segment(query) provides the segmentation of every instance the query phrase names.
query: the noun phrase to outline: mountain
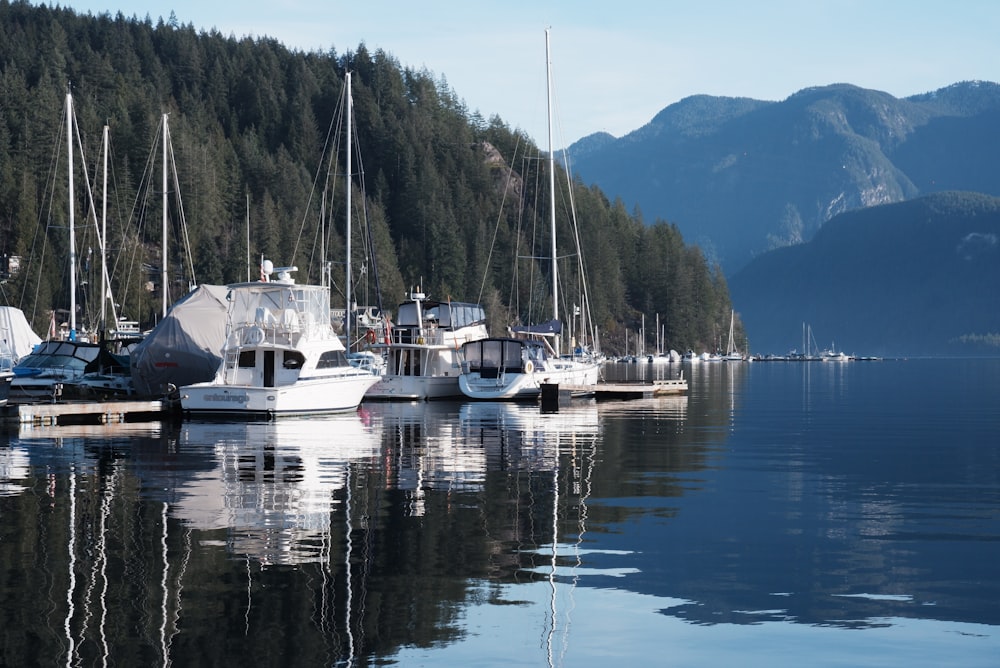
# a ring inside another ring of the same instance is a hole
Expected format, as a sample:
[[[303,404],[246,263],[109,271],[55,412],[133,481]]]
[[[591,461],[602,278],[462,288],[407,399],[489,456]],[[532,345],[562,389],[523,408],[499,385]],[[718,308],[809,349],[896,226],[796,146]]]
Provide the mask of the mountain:
[[[908,201],[860,209],[835,216],[809,242],[772,251],[753,260],[729,279],[730,291],[755,353],[783,353],[801,348],[803,322],[809,325],[821,349],[833,345],[839,350],[862,355],[996,354],[1000,339],[1000,313],[997,290],[1000,285],[1000,199],[985,194],[951,191],[924,196]]]
[[[1000,150],[1000,85],[989,82],[962,82],[928,94],[899,99],[886,93],[843,84],[805,89],[778,103],[741,98],[693,96],[667,107],[645,126],[613,142],[605,136],[584,138],[569,148],[577,176],[630,207],[637,207],[647,221],[668,220],[676,225],[687,240],[697,244],[730,275],[764,252],[810,240],[832,217],[851,210],[901,201],[944,190],[965,190],[1000,195]]]

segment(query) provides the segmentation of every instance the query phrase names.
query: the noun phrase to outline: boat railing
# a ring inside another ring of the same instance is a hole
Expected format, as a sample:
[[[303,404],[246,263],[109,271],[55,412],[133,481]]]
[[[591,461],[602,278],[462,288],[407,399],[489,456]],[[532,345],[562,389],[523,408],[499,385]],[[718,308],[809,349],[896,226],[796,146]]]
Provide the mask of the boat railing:
[[[255,346],[263,344],[292,346],[296,343],[304,332],[311,335],[315,326],[308,317],[308,312],[299,312],[293,309],[282,309],[279,315],[275,315],[271,310],[263,310],[253,321],[234,323],[233,328],[233,338],[230,343],[235,346],[244,347]]]

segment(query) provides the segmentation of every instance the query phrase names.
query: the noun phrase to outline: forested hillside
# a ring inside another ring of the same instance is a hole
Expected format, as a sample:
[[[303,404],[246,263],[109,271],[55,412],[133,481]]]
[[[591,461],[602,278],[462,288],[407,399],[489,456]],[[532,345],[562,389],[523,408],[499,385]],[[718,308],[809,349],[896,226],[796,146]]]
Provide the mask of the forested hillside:
[[[354,106],[353,222],[362,239],[351,244],[357,300],[393,307],[417,283],[432,297],[483,302],[494,330],[546,313],[547,294],[532,279],[547,273],[548,177],[538,149],[501,119],[471,115],[443,75],[405,68],[388,53],[358,46],[352,50],[303,53],[271,40],[228,37],[168,19],[78,15],[70,10],[0,0],[0,252],[17,260],[2,287],[2,302],[25,309],[37,332],[45,332],[51,311],[68,308],[68,252],[64,101],[71,91],[88,175],[76,184],[83,317],[92,313],[99,296],[94,224],[101,216],[101,131],[110,127],[108,246],[113,268],[112,286],[123,315],[151,325],[160,311],[158,279],[161,227],[158,143],[165,113],[178,181],[172,182],[169,221],[171,244],[179,247],[183,219],[193,252],[194,280],[216,284],[243,280],[263,255],[278,265],[297,265],[299,281],[320,281],[322,232],[328,229],[326,256],[342,308],[344,246],[344,156],[326,162],[344,131],[338,120],[346,73],[351,71]],[[574,179],[572,198],[562,195],[558,212],[564,305],[580,303],[568,203],[574,203],[594,316],[605,351],[620,351],[626,330],[636,331],[641,316],[659,314],[670,348],[712,348],[729,321],[730,301],[722,273],[665,220],[643,221],[596,189]],[[176,247],[168,252],[171,299],[184,295],[191,279]],[[88,216],[86,183],[94,194],[95,212]],[[557,177],[568,194],[565,172]]]

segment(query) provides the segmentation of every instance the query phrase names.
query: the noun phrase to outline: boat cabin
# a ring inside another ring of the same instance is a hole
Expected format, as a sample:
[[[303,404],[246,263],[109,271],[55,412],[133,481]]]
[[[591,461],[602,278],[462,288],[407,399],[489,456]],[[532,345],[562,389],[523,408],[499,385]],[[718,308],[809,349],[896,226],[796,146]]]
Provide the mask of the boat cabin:
[[[463,344],[463,373],[478,372],[482,378],[497,378],[503,373],[528,373],[544,364],[548,357],[542,344],[538,342],[513,338],[489,338]]]

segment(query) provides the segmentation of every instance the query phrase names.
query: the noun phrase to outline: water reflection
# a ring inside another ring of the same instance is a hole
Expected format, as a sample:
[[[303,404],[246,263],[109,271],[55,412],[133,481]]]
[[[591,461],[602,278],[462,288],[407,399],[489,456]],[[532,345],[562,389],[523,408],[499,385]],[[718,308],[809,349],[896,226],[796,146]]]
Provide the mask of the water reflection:
[[[306,665],[467,665],[476,661],[539,665],[594,665],[607,658],[647,665],[675,648],[685,664],[732,664],[751,646],[799,647],[785,657],[751,652],[755,662],[798,666],[817,657],[852,666],[904,639],[942,656],[986,657],[977,647],[996,648],[997,471],[995,379],[927,397],[922,370],[875,365],[719,364],[688,370],[689,395],[618,402],[575,401],[552,414],[528,404],[450,402],[373,404],[346,416],[265,423],[198,423],[21,429],[0,437],[0,626],[11,631],[0,662],[8,665],[96,663]],[[912,636],[918,622],[938,639],[935,643]],[[923,657],[911,650],[894,663]]]
[[[226,547],[234,555],[245,555],[266,564],[298,564],[310,561],[330,561],[333,507],[342,501],[339,493],[345,489],[352,464],[368,464],[377,458],[380,447],[379,427],[354,413],[348,415],[245,423],[205,422],[185,422],[178,433],[178,451],[185,453],[211,452],[211,465],[175,480],[172,468],[147,469],[147,484],[166,489],[172,516],[201,531],[226,529]]]

